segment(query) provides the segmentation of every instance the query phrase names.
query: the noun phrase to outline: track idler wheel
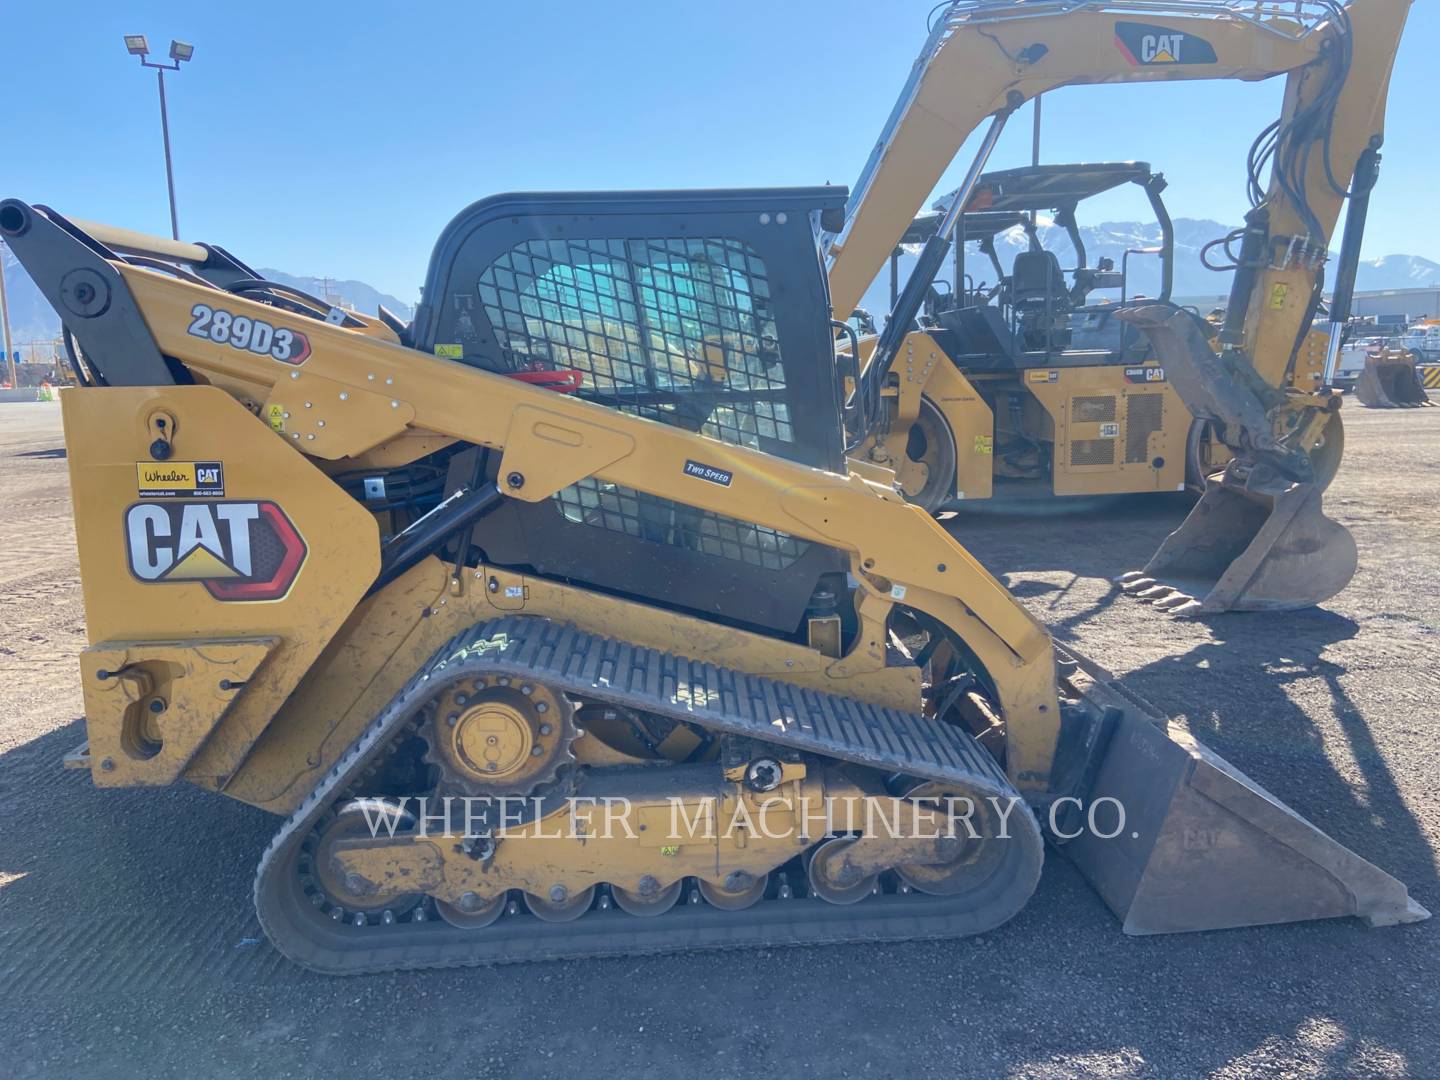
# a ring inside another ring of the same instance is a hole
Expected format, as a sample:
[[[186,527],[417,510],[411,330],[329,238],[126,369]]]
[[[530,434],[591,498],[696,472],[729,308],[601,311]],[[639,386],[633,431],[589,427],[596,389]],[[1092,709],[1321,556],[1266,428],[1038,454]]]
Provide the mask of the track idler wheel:
[[[361,925],[372,922],[392,922],[418,905],[423,897],[418,893],[372,899],[360,882],[348,879],[337,870],[331,856],[336,842],[373,835],[371,821],[377,824],[393,815],[397,816],[396,831],[414,828],[414,815],[393,803],[380,798],[361,798],[346,803],[331,817],[319,825],[302,849],[302,858],[298,868],[310,894],[312,904],[327,911],[333,920]]]
[[[953,835],[934,841],[936,861],[899,864],[893,868],[901,880],[919,892],[939,896],[952,896],[979,890],[997,873],[1005,859],[1008,841],[1000,836],[1005,832],[994,804],[987,800],[968,800],[973,812],[968,821],[978,836],[973,836],[965,823],[955,823],[950,831]],[[947,791],[937,784],[925,784],[913,790],[908,798],[943,800],[947,794],[958,799],[969,798],[962,793]]]

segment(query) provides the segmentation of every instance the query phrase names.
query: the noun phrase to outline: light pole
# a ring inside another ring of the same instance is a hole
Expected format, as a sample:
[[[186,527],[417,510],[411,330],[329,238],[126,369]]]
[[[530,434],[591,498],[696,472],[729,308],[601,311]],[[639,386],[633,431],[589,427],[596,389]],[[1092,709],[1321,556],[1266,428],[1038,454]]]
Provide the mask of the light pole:
[[[11,389],[18,389],[18,379],[10,327],[5,282],[5,262],[4,245],[0,243],[0,331],[3,331],[3,342],[6,368]]]
[[[142,35],[125,35],[124,39],[128,52],[139,57],[143,66],[157,70],[157,74],[171,223],[173,240],[179,238],[165,90],[164,71],[178,71],[181,64],[192,59],[194,49],[192,45],[172,39],[169,52],[171,63],[167,64],[152,62],[147,59],[149,51],[146,37]]]

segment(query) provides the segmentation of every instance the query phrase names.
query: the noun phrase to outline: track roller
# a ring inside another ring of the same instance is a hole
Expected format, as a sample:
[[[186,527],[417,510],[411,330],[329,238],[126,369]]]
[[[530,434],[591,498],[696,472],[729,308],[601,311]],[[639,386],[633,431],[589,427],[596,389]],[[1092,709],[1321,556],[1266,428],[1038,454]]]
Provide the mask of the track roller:
[[[769,881],[769,874],[756,876],[744,871],[734,871],[719,886],[703,879],[698,880],[699,892],[712,907],[727,911],[739,911],[752,907],[764,897]]]
[[[596,890],[594,885],[575,893],[568,893],[562,885],[553,886],[549,895],[542,897],[528,892],[524,893],[524,902],[529,911],[542,921],[560,923],[567,922],[580,918],[590,909]]]

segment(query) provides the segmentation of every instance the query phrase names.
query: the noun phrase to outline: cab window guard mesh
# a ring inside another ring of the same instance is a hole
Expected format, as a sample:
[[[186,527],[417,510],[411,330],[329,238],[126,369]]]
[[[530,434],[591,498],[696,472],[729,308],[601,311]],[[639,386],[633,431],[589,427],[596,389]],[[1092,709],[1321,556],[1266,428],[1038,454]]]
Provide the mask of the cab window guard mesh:
[[[746,243],[726,238],[575,238],[563,240],[530,239],[514,246],[484,269],[477,284],[479,298],[510,370],[574,369],[584,376],[580,396],[733,443],[776,452],[795,441],[765,264]]]
[[[628,488],[587,478],[553,496],[561,512],[571,521],[622,533],[638,539],[664,544],[771,570],[783,570],[799,559],[809,547],[809,543],[776,530],[654,497]]]

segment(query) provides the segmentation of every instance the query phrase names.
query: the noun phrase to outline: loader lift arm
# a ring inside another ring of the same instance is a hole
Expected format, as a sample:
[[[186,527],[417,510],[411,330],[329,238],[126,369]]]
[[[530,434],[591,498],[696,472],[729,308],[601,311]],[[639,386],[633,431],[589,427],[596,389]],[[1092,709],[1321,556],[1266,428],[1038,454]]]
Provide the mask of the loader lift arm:
[[[1325,388],[1324,344],[1308,340],[1323,286],[1328,244],[1346,198],[1368,196],[1383,132],[1386,90],[1409,5],[1378,0],[1318,0],[1292,4],[1184,0],[1162,3],[1051,0],[1030,4],[959,0],[939,14],[852,193],[841,230],[823,235],[835,311],[849,312],[878,272],[967,138],[988,117],[991,123],[957,201],[965,203],[1004,122],[1024,101],[1066,85],[1190,80],[1287,78],[1282,114],[1257,137],[1246,166],[1251,210],[1241,241],[1218,361],[1204,340],[1174,324],[1158,354],[1196,418],[1211,420],[1234,459],[1206,495],[1212,504],[1233,495],[1259,504],[1259,512],[1211,514],[1203,502],[1166,546],[1170,552],[1124,584],[1187,611],[1303,607],[1331,597],[1354,573],[1353,543],[1320,515],[1319,495],[1339,461],[1338,397]],[[872,357],[866,390],[874,395],[916,317],[922,289],[903,291]],[[1257,527],[1275,515],[1277,501],[1308,507],[1293,525],[1303,536],[1266,533],[1273,550],[1257,550]],[[958,221],[947,215],[912,276],[943,259]],[[1186,318],[1177,309],[1153,305],[1121,315],[1143,328]],[[1321,534],[1333,543],[1327,556],[1290,561],[1285,550],[1309,550]],[[1347,229],[1346,264],[1356,257],[1359,229]]]

